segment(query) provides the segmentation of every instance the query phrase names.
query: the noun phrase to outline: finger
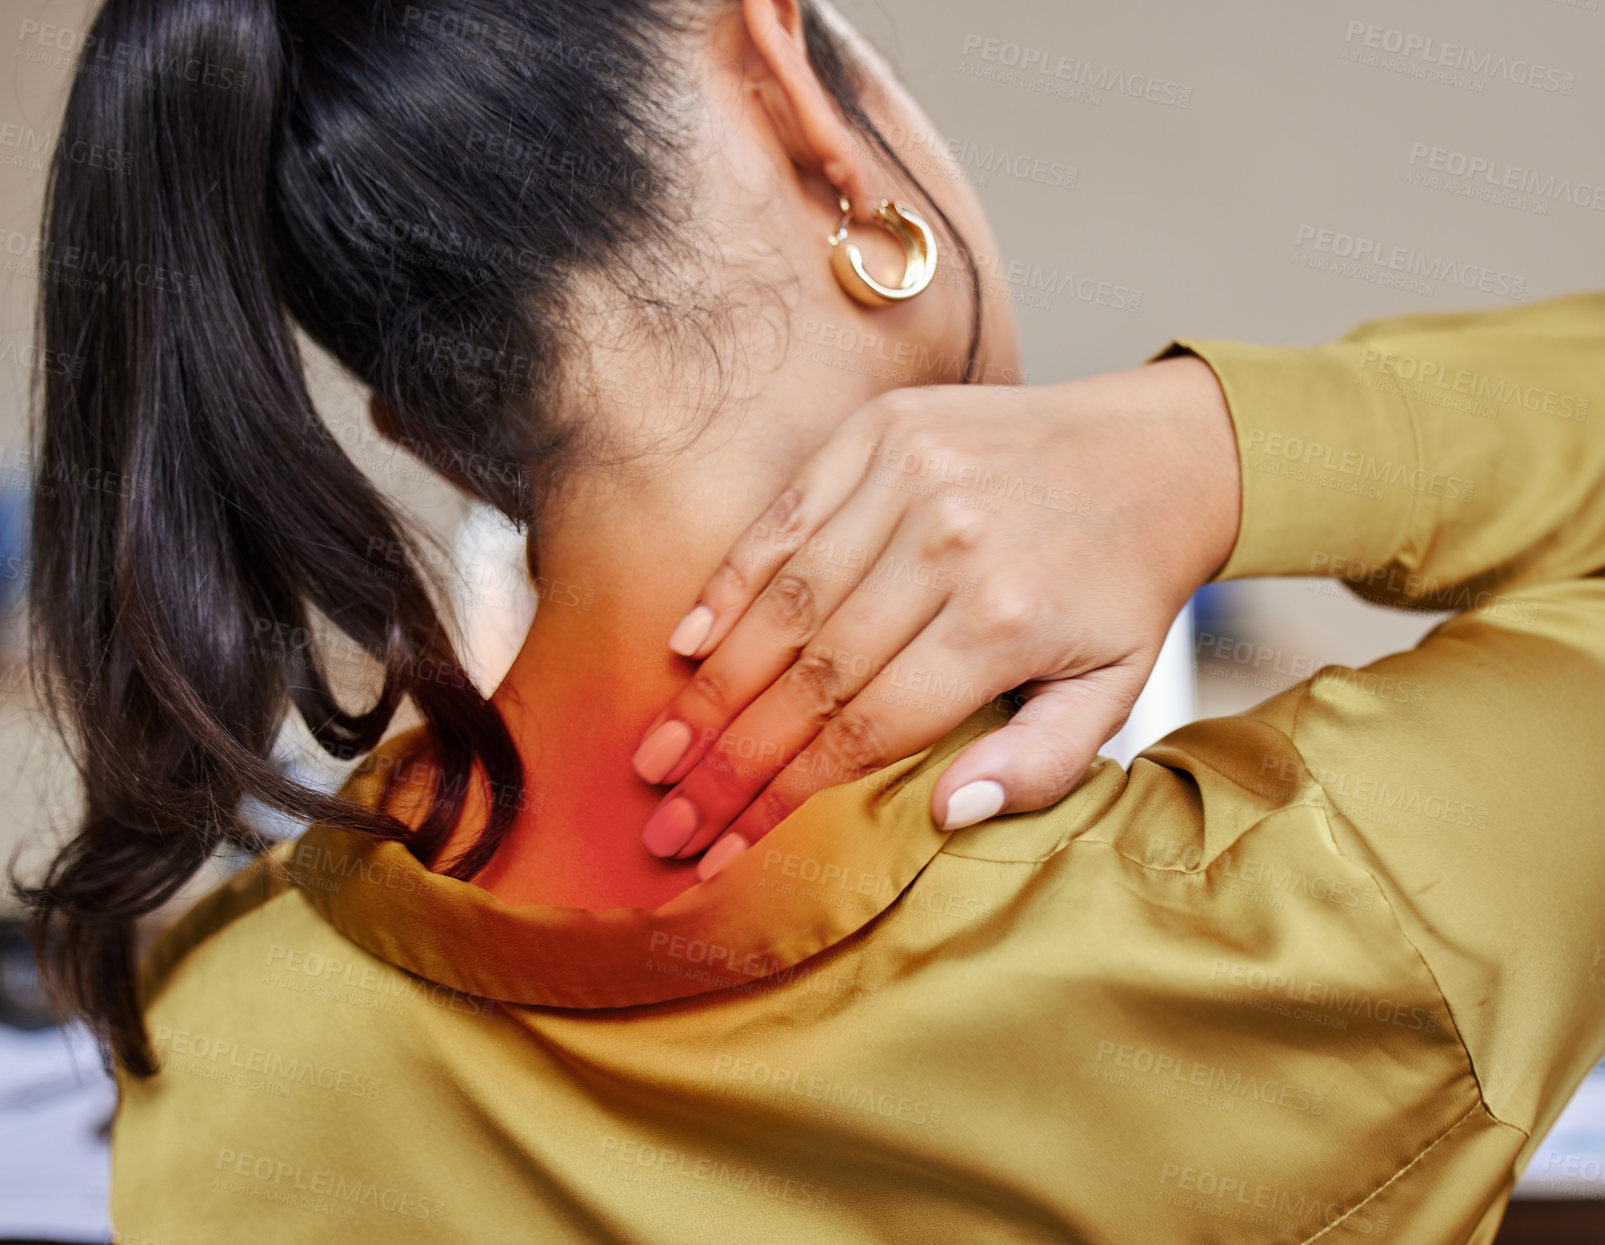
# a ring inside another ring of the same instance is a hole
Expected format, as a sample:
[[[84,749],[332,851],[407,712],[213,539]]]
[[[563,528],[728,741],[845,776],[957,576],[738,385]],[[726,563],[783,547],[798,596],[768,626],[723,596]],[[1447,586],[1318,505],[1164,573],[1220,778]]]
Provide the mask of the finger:
[[[1133,658],[1076,676],[1027,684],[1022,690],[1028,699],[1005,725],[970,744],[945,770],[931,791],[932,818],[942,829],[958,829],[997,815],[1044,809],[1072,791],[1102,747],[1124,724],[1154,662]]]
[[[671,650],[696,659],[713,652],[767,586],[779,568],[839,511],[859,489],[872,462],[891,403],[885,394],[851,414],[806,461],[762,515],[739,536],[698,595],[697,601],[670,638]]]
[[[856,780],[914,754],[943,738],[981,706],[1019,682],[1018,671],[997,665],[996,650],[956,649],[957,629],[933,623],[868,685],[750,804],[730,827],[747,844],[755,844],[818,789]],[[730,849],[725,849],[714,861],[722,866]]]
[[[680,782],[747,708],[783,676],[841,606],[882,560],[881,553],[899,528],[899,504],[885,496],[887,489],[860,490],[783,565],[715,651],[705,658],[693,678],[646,727],[633,762],[639,777],[652,784]],[[839,634],[828,642],[835,648],[848,647],[851,638]],[[782,741],[795,733],[795,724],[773,737]]]
[[[1005,726],[977,740],[946,768],[932,794],[932,819],[945,829],[958,829],[996,815],[1048,807],[1069,792],[1096,756],[1098,749],[1122,727],[1155,659],[1149,656],[1066,679],[1028,683],[1031,699]],[[783,772],[736,823],[703,856],[696,869],[701,880],[709,879],[749,848],[816,790],[840,778],[815,779],[794,766]],[[954,807],[951,796],[968,788],[972,791]]]
[[[700,852],[731,823],[793,758],[823,731],[840,710],[883,673],[888,662],[913,641],[940,612],[949,594],[929,582],[904,584],[892,578],[907,561],[898,551],[914,543],[913,537],[897,537],[871,577],[843,603],[783,673],[727,729],[656,810],[642,834],[650,850],[660,851],[689,829],[673,853],[683,858]]]

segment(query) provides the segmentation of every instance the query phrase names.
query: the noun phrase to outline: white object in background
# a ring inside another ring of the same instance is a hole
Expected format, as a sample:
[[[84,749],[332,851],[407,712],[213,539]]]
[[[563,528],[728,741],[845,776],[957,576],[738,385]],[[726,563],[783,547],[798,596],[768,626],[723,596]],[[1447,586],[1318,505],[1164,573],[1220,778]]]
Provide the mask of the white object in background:
[[[1100,749],[1100,755],[1111,756],[1126,768],[1137,754],[1172,731],[1194,720],[1198,716],[1193,655],[1194,641],[1190,601],[1174,620],[1155,666],[1124,727]]]
[[[1557,1198],[1579,1200],[1605,1200],[1605,1063],[1592,1070],[1539,1146],[1512,1194],[1517,1199]]]
[[[490,694],[503,678],[523,644],[539,601],[529,576],[525,552],[526,537],[498,511],[483,505],[474,505],[458,529],[454,549],[458,573],[453,581],[453,606],[463,635],[459,654],[470,677],[485,696]]]
[[[110,1239],[109,1211],[110,1163],[108,1141],[99,1134],[115,1108],[115,1084],[103,1071],[95,1045],[82,1026],[27,1032],[0,1025],[0,1239],[103,1243]]]
[[[533,618],[537,600],[525,559],[525,538],[500,513],[487,506],[474,505],[456,531],[453,553],[454,573],[449,579],[453,612],[461,633],[458,654],[469,677],[485,696],[489,696],[505,674],[520,648]],[[334,760],[318,746],[298,714],[289,714],[275,746],[274,762],[283,773],[301,784],[330,794],[339,789],[353,765]],[[242,813],[260,831],[274,841],[294,837],[305,829],[305,822],[248,797],[242,804]]]

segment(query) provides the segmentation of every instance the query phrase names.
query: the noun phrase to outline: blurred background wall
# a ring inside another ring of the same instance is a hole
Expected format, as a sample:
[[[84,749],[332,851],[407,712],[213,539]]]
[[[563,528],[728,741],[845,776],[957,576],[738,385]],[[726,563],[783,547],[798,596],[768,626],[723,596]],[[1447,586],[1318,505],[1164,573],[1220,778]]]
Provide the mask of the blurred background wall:
[[[1044,382],[1133,365],[1182,334],[1301,345],[1330,338],[1361,319],[1408,311],[1495,307],[1605,285],[1605,146],[1605,19],[1596,0],[1326,2],[1091,0],[841,0],[841,7],[888,54],[948,141],[992,214],[1004,254],[981,257],[984,280],[1008,289],[1022,326],[1027,379]],[[38,369],[30,347],[35,248],[44,175],[74,53],[91,6],[81,0],[0,0],[0,611],[0,857],[46,838],[71,815],[73,779],[30,705],[16,610],[29,575],[24,546],[27,395]],[[1437,617],[1389,613],[1361,605],[1328,583],[1291,580],[1228,586],[1206,593],[1171,659],[1192,711],[1212,715],[1255,703],[1327,662],[1357,663],[1413,642]],[[530,608],[507,543],[421,467],[382,450],[365,420],[362,393],[319,362],[321,405],[339,437],[384,487],[454,548],[473,551],[482,640],[475,658],[488,677],[510,656]],[[1427,266],[1473,274],[1469,284],[1407,276],[1341,255],[1363,242],[1420,253]],[[1434,60],[1449,43],[1476,53],[1469,67],[1450,71]]]

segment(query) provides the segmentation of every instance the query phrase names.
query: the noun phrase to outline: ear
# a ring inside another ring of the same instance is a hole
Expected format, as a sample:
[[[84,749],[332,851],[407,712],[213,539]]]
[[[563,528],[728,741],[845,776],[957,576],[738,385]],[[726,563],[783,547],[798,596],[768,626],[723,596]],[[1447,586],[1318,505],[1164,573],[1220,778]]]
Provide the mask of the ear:
[[[743,0],[742,12],[751,46],[748,76],[790,158],[801,168],[819,173],[851,201],[855,218],[865,222],[873,216],[868,187],[869,171],[849,128],[808,60],[799,0]]]

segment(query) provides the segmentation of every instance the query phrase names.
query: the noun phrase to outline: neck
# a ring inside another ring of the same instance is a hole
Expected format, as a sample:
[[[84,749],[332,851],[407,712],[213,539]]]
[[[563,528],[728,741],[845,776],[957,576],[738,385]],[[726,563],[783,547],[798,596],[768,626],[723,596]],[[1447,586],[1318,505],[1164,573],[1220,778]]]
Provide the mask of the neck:
[[[962,376],[973,313],[961,282],[950,282],[898,307],[866,311],[844,297],[822,260],[805,271],[790,315],[802,338],[780,343],[764,332],[733,354],[756,365],[730,403],[709,423],[695,401],[664,400],[599,412],[603,427],[624,438],[625,467],[609,474],[580,472],[546,505],[533,531],[543,601],[520,651],[494,696],[524,759],[531,800],[478,882],[510,903],[655,908],[697,882],[693,862],[662,861],[645,850],[639,832],[668,789],[646,785],[630,766],[643,731],[695,672],[695,663],[671,653],[667,640],[725,554],[843,419],[881,393],[898,386],[957,382]],[[633,379],[626,392],[675,395],[656,356],[627,347],[602,357],[596,374]],[[1013,378],[1019,362],[1007,303],[989,310],[979,360],[986,380]],[[834,210],[796,202],[781,235],[825,237]],[[735,319],[772,329],[760,314]],[[685,449],[681,433],[703,429]]]
[[[583,483],[565,490],[561,517],[538,525],[537,564],[543,598],[523,645],[493,698],[508,722],[526,766],[531,809],[518,821],[478,883],[513,904],[547,903],[592,908],[658,906],[697,882],[693,862],[659,860],[644,849],[639,831],[668,788],[649,786],[635,774],[630,762],[648,723],[696,671],[696,663],[670,652],[668,638],[730,546],[771,501],[832,426],[873,394],[843,377],[809,388],[777,378],[765,390],[784,397],[787,409],[770,413],[748,404],[735,431],[705,437],[717,447],[688,453],[660,470],[632,475],[627,484]],[[800,393],[811,394],[811,409],[800,409]]]

